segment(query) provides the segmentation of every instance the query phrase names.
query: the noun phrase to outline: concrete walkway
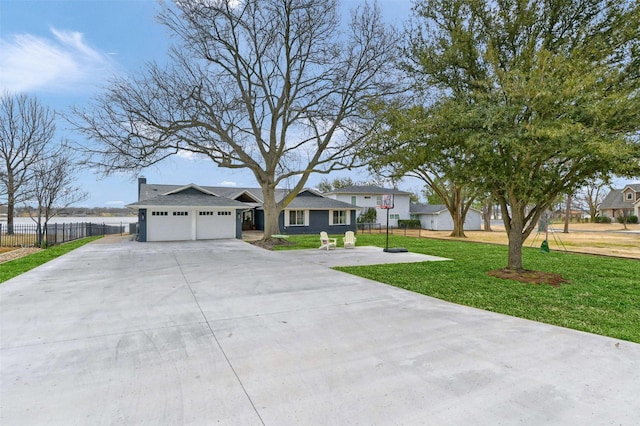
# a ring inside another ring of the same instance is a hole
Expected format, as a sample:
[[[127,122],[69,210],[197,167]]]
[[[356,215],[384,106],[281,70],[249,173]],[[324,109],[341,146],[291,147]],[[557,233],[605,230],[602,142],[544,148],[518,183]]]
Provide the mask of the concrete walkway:
[[[359,255],[362,250],[319,252],[269,252],[239,241],[160,243],[137,243],[122,239],[110,244],[89,244],[0,286],[0,425],[196,424],[259,425],[442,425],[475,424],[636,425],[640,415],[640,345],[455,305],[328,269],[329,260]]]

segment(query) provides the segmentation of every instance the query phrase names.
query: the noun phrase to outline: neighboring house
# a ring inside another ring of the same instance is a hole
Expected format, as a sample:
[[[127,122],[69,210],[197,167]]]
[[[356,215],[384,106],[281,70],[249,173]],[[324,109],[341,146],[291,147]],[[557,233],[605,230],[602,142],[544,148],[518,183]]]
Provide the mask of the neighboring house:
[[[393,195],[394,201],[394,207],[388,211],[389,215],[389,226],[394,227],[398,227],[398,220],[405,219],[410,219],[410,197],[411,193],[394,189],[383,188],[374,186],[351,186],[342,188],[323,194],[327,197],[350,204],[354,206],[359,206],[359,213],[363,214],[370,208],[376,208],[376,223],[380,224],[385,228],[387,223],[387,210],[379,207],[383,204],[383,198],[387,195]]]
[[[412,203],[410,209],[410,218],[416,220],[420,220],[422,229],[437,231],[448,231],[453,230],[453,220],[451,215],[445,205],[415,204]],[[476,209],[470,208],[466,214],[463,230],[480,230],[482,221],[482,212]]]
[[[367,209],[376,208],[376,223],[386,228],[387,210],[379,207],[383,204],[383,197],[392,194],[394,198],[394,208],[389,210],[389,226],[398,227],[398,220],[413,219],[421,221],[422,228],[433,230],[453,230],[453,219],[444,205],[431,205],[411,204],[410,199],[411,193],[404,191],[373,186],[349,186],[326,193],[325,196],[360,207],[360,214],[364,214]],[[481,230],[482,216],[481,211],[474,209],[469,209],[464,226],[464,230]]]
[[[640,216],[640,183],[635,184],[629,184],[621,189],[612,189],[602,202],[600,206],[600,215],[613,218],[620,216],[626,216],[633,215]]]
[[[193,184],[185,185],[169,185],[147,184],[145,177],[138,180],[138,201],[127,206],[138,211],[138,241],[167,241],[230,238],[242,238],[242,231],[251,229],[264,230],[264,211],[262,207],[262,191],[258,188],[241,188],[200,186]],[[281,214],[279,218],[280,227],[286,234],[306,234],[324,232],[341,234],[349,230],[356,231],[356,212],[359,207],[327,198],[315,190],[307,189],[300,192]],[[289,192],[278,188],[275,199],[280,200]]]

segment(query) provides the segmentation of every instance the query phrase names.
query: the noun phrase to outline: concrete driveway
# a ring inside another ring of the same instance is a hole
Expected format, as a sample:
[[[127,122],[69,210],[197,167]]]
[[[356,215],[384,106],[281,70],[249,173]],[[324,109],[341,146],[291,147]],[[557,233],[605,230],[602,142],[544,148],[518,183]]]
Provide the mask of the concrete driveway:
[[[0,423],[4,425],[100,425],[104,424],[351,425],[555,424],[560,425],[637,424],[640,412],[640,345],[463,307],[327,269],[332,258],[357,257],[359,250],[305,253],[265,251],[240,241],[138,243],[121,240],[112,244],[89,244],[0,286]],[[415,255],[409,261],[426,260]]]

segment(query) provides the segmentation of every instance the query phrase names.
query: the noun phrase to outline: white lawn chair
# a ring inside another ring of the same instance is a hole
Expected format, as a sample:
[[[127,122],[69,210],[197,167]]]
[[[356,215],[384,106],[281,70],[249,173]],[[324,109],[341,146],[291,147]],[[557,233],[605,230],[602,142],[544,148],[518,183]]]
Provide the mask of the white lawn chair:
[[[327,232],[323,231],[321,232],[320,233],[320,239],[321,245],[318,249],[322,249],[326,248],[327,251],[332,248],[336,248],[337,246],[337,238],[329,238]]]
[[[343,239],[344,247],[347,248],[355,248],[356,239],[355,235],[353,231],[347,231],[344,236]]]

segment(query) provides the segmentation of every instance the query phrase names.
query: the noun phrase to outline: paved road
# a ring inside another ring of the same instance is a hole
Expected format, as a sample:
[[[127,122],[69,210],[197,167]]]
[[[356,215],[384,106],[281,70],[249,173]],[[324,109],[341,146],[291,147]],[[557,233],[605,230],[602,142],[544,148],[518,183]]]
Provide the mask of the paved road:
[[[556,424],[560,425],[637,424],[640,413],[640,345],[523,320],[447,303],[328,269],[327,265],[353,256],[355,263],[361,250],[275,254],[238,241],[167,243],[137,243],[124,240],[116,244],[90,244],[0,286],[0,424],[9,425],[195,424],[272,425]],[[397,255],[378,252],[367,255],[368,261]],[[414,255],[397,261],[432,260]]]

